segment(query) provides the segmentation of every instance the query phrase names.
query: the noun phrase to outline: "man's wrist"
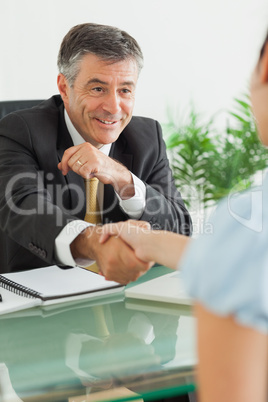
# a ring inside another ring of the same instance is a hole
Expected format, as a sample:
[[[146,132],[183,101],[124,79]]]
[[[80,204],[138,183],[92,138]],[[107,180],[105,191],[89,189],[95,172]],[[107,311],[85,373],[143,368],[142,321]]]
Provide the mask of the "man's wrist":
[[[130,172],[126,169],[127,170],[126,175],[128,176],[128,180],[123,181],[123,179],[120,184],[121,184],[119,193],[118,193],[121,199],[123,200],[127,200],[131,198],[135,195],[135,188],[132,176]]]
[[[119,202],[119,204],[122,209],[129,217],[129,218],[136,219],[140,219],[145,209],[146,201],[146,188],[144,183],[137,177],[131,172],[130,171],[134,185],[134,191],[135,193],[133,197],[126,199],[122,200],[116,192]]]
[[[116,164],[115,170],[116,174],[112,179],[111,183],[114,188],[114,189],[122,200],[128,199],[133,197],[135,194],[135,188],[133,178],[131,172],[123,165],[119,162],[118,161],[114,161]]]
[[[91,225],[85,221],[79,220],[73,220],[63,227],[61,231],[58,235],[55,240],[55,256],[58,263],[63,265],[70,266],[75,266],[76,264],[71,253],[70,246],[74,239],[87,227]]]
[[[98,235],[96,231],[96,226],[90,226],[81,232],[74,240],[70,245],[70,249],[74,260],[78,260],[80,259],[87,260],[85,259],[94,260],[96,259],[96,253],[95,249],[96,247],[94,245],[98,244]]]

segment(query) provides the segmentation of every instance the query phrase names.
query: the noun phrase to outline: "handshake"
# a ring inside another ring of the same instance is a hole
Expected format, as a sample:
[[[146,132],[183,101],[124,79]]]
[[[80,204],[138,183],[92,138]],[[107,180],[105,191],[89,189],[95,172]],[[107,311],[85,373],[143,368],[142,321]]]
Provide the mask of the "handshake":
[[[137,279],[148,271],[153,266],[155,262],[176,269],[179,261],[189,241],[189,237],[166,231],[152,230],[148,222],[143,221],[127,220],[129,221],[109,224],[102,226],[100,231],[100,226],[91,226],[86,229],[75,239],[71,245],[71,250],[72,254],[75,259],[87,259],[96,261],[101,274],[108,280],[112,280],[122,284],[126,284]]]

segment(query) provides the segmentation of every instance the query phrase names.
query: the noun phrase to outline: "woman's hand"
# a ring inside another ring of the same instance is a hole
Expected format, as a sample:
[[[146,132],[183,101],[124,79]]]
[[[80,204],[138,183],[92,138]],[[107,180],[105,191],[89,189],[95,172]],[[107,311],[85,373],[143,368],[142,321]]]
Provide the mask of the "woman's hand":
[[[153,262],[148,254],[148,249],[151,236],[151,228],[149,223],[144,221],[128,220],[129,221],[109,224],[104,225],[102,228],[102,233],[99,240],[102,244],[106,242],[110,236],[114,236],[119,237],[133,249],[137,258],[145,262]]]

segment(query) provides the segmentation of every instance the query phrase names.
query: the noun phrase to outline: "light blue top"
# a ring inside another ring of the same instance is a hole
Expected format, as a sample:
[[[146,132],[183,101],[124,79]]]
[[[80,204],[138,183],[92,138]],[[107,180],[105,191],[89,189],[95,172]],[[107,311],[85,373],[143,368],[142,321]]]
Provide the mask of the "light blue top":
[[[268,333],[268,175],[261,186],[235,196],[233,195],[222,201],[217,208],[211,220],[213,233],[201,235],[198,239],[192,241],[186,252],[181,265],[183,277],[188,294],[201,303],[211,311],[221,315],[232,314],[239,323],[264,331]]]

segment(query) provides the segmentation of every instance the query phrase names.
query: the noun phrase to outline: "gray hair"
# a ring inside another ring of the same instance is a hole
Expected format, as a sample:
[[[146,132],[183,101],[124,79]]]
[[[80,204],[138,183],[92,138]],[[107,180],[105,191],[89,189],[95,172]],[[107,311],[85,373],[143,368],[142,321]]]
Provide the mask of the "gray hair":
[[[58,64],[59,73],[62,73],[68,81],[70,86],[72,86],[79,72],[80,62],[84,55],[89,54],[93,54],[106,61],[113,63],[129,59],[136,60],[139,73],[143,66],[143,54],[136,40],[126,32],[115,27],[90,23],[85,23],[73,27],[64,37],[59,51],[57,64]]]

